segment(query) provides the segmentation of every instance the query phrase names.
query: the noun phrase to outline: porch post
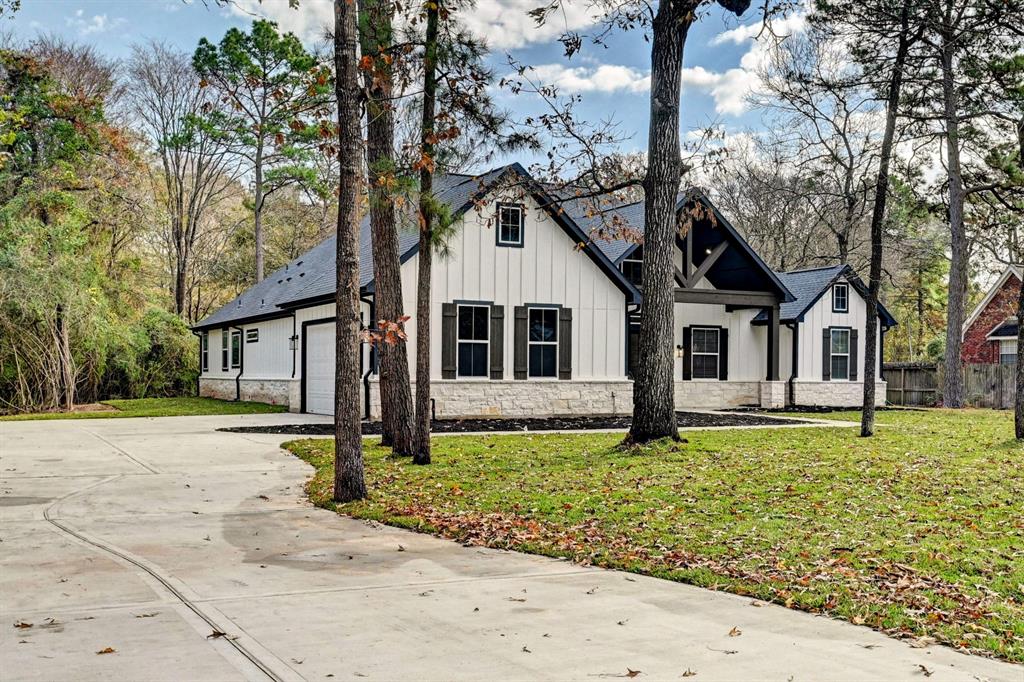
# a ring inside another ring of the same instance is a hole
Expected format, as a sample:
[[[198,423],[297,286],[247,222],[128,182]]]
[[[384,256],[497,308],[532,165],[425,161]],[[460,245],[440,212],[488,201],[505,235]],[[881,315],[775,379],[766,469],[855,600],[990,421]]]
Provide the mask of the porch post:
[[[767,339],[767,381],[780,381],[779,375],[780,335],[780,309],[778,303],[768,309],[769,317],[769,321]]]

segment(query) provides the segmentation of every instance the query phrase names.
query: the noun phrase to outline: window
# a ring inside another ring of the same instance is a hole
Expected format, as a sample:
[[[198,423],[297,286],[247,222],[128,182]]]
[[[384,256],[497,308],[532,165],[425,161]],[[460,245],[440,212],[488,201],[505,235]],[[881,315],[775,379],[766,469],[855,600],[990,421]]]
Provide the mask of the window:
[[[257,328],[255,329],[250,329],[246,330],[246,343],[255,343],[259,341],[259,329]]]
[[[503,246],[522,247],[524,242],[524,212],[522,206],[511,204],[498,204],[498,213],[497,246]]]
[[[838,283],[833,286],[832,293],[833,312],[848,312],[849,308],[848,289],[848,284],[842,283]]]
[[[642,247],[639,247],[624,258],[621,264],[621,270],[628,281],[638,287],[642,286],[642,270],[643,256]]]
[[[457,375],[461,377],[488,377],[489,338],[489,306],[465,305],[459,305],[457,313]]]
[[[231,344],[230,348],[231,354],[231,368],[239,368],[241,365],[241,334],[238,330],[231,333]]]
[[[1016,364],[1017,360],[1017,340],[1002,340],[999,342],[1000,346],[1000,364]]]
[[[229,366],[229,332],[225,328],[222,332],[221,338],[222,370],[228,370]]]
[[[528,376],[533,377],[558,377],[557,359],[558,355],[558,308],[530,308],[528,312]]]
[[[694,379],[719,379],[720,330],[716,328],[700,328],[694,327],[691,332],[691,374]]]
[[[845,380],[849,379],[850,371],[850,330],[846,329],[831,329],[830,374],[832,380]]]
[[[201,350],[201,371],[204,372],[208,371],[209,367],[209,332],[203,332],[200,338]]]

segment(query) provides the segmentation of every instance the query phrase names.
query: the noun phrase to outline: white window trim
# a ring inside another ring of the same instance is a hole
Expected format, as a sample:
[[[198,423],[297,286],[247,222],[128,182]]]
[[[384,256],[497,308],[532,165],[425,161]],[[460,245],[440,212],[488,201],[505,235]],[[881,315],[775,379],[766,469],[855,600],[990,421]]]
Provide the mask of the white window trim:
[[[846,283],[840,282],[833,285],[832,294],[832,308],[833,312],[842,313],[849,313],[849,285]],[[841,288],[844,293],[844,306],[841,308],[837,307],[836,300],[836,294]]]
[[[461,374],[458,360],[459,356],[459,348],[461,344],[484,344],[487,350],[485,355],[489,360],[490,356],[490,310],[491,306],[488,304],[457,304],[456,309],[456,378],[466,380],[476,380],[489,379],[489,370],[482,375],[469,375]],[[487,336],[487,341],[468,339],[464,340],[459,338],[459,330],[458,326],[459,314],[462,308],[483,308],[487,309],[487,317],[488,323],[486,324]]]
[[[851,371],[850,362],[850,345],[852,342],[852,334],[850,329],[840,328],[835,328],[830,330],[830,352],[829,363],[830,379],[834,381],[850,381],[850,375]],[[832,358],[837,356],[845,356],[847,359],[847,376],[840,378],[835,377],[833,371]],[[834,352],[834,341],[836,333],[845,333],[847,336],[847,343],[848,351],[845,353],[838,353]]]
[[[241,367],[242,349],[242,336],[240,331],[234,330],[230,332],[229,341],[229,351],[230,369],[237,369]],[[238,350],[238,361],[236,364],[233,350],[234,348],[233,341],[237,337],[239,341]]]
[[[640,265],[641,271],[641,284],[634,286],[642,286],[642,275],[643,261],[642,257],[638,258],[635,255],[639,249],[632,252],[623,259],[620,265],[620,270],[625,277],[625,269],[626,263],[636,263]],[[627,280],[631,281],[627,275]]]
[[[558,357],[559,354],[558,349],[560,339],[559,332],[560,317],[559,314],[559,308],[547,306],[536,306],[527,308],[527,378],[538,380],[558,380],[559,376]],[[530,317],[530,313],[535,310],[549,310],[555,312],[555,326],[554,324],[555,337],[555,341],[532,341],[530,338],[530,327],[529,323]],[[535,345],[540,346],[555,346],[555,370],[554,374],[549,376],[541,375],[533,375],[530,371],[530,347]]]
[[[999,342],[999,364],[1016,364],[1017,348],[1017,343],[1016,339],[1001,339]],[[1003,356],[1012,356],[1015,360],[1010,363],[1003,363]],[[1011,346],[1012,344],[1012,351],[1006,352],[1005,349]]]
[[[221,371],[228,371],[230,368],[230,332],[226,329],[221,329]]]
[[[509,247],[523,247],[525,239],[525,215],[524,208],[520,205],[508,203],[499,203],[497,211],[497,245]],[[502,229],[503,225],[502,218],[502,213],[506,210],[515,210],[519,216],[519,222],[518,226],[519,232],[519,237],[518,241],[502,239]]]
[[[720,381],[721,371],[721,329],[717,327],[691,326],[690,339],[691,350],[689,359],[690,365],[690,375],[692,381]],[[714,331],[716,339],[716,352],[712,353],[706,352],[699,352],[695,350],[695,344],[693,338],[693,332],[698,330],[705,331]],[[694,372],[694,368],[693,359],[698,355],[715,357],[715,377],[697,377]]]
[[[209,331],[202,332],[200,343],[201,345],[201,372],[209,372]]]

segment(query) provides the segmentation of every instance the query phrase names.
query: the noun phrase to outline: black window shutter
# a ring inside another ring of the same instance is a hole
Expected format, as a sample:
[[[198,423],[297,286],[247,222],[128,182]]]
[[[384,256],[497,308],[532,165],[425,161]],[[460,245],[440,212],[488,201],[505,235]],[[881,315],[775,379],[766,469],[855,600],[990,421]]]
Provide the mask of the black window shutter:
[[[503,365],[504,355],[503,351],[504,333],[504,306],[500,305],[492,305],[490,308],[490,380],[499,380],[503,379]]]
[[[683,350],[683,371],[682,376],[683,380],[692,380],[692,374],[691,350],[692,342],[692,328],[688,326],[683,328],[683,338],[682,342]]]
[[[457,375],[457,366],[456,362],[457,352],[457,339],[456,335],[457,317],[457,306],[453,303],[443,303],[441,327],[442,337],[442,379],[455,379]]]
[[[526,380],[528,375],[527,369],[528,317],[527,308],[523,306],[516,306],[514,309],[514,378],[517,380]]]
[[[724,381],[728,379],[728,361],[729,357],[728,350],[728,329],[721,327],[719,341],[719,380]]]
[[[831,328],[823,328],[822,351],[822,377],[823,381],[831,381]]]
[[[572,308],[559,308],[558,351],[558,378],[561,380],[571,380],[572,376]]]
[[[850,335],[849,364],[850,362],[849,376],[850,380],[854,381],[858,380],[858,367],[859,363],[858,354],[858,330],[854,329],[850,331]]]

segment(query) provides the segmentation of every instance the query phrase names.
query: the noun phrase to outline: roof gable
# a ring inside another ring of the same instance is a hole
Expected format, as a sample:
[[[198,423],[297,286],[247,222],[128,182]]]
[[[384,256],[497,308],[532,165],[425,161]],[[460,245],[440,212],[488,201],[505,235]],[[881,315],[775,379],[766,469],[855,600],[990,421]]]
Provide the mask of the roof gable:
[[[978,304],[967,318],[962,329],[962,335],[966,333],[970,328],[978,319],[991,302],[998,292],[1007,284],[1011,277],[1016,277],[1018,281],[1023,281],[1024,267],[1017,265],[1008,265],[1004,270],[996,282],[990,287],[982,301]]]
[[[849,265],[834,265],[793,271],[777,274],[795,296],[795,300],[780,305],[780,322],[802,322],[805,314],[826,294],[837,281],[843,279],[866,301],[869,294],[868,288]],[[877,312],[885,327],[890,328],[897,324],[893,317],[880,301]],[[753,323],[758,324],[767,323],[767,317],[763,312],[754,318]]]

